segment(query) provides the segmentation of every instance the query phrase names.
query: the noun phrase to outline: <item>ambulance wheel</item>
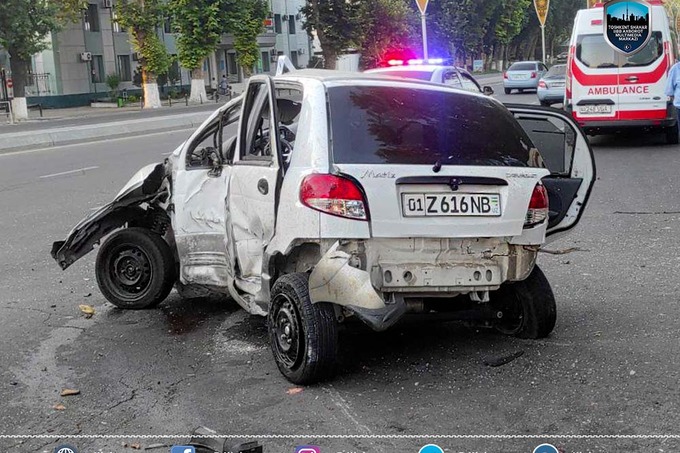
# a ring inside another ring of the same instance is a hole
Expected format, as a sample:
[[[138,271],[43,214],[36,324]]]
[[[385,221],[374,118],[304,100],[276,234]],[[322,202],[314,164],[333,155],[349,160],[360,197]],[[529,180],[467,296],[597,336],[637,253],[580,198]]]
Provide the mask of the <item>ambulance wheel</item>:
[[[334,307],[331,303],[312,303],[309,296],[308,277],[305,273],[285,274],[277,280],[272,290],[268,319],[268,325],[270,344],[277,366],[286,379],[295,384],[302,385],[315,383],[331,377],[335,373],[338,348],[338,331]]]
[[[172,251],[167,243],[157,234],[145,228],[126,228],[113,233],[104,243],[99,250],[96,262],[96,276],[99,288],[106,299],[117,307],[127,309],[142,309],[156,306],[166,298],[171,290],[176,279],[175,262]]]
[[[551,105],[551,103],[547,101],[540,101],[540,105],[546,107],[550,107]]]
[[[509,88],[504,88],[504,91],[506,95],[510,94],[512,90]]]
[[[678,124],[676,123],[674,126],[667,128],[665,132],[666,134],[666,140],[667,144],[676,144],[680,143]]]
[[[554,295],[548,281],[539,267],[536,265],[526,280],[503,284],[500,289],[491,294],[491,303],[494,309],[502,314],[494,326],[500,333],[521,338],[536,339],[547,337],[553,331],[556,321],[556,305]]]

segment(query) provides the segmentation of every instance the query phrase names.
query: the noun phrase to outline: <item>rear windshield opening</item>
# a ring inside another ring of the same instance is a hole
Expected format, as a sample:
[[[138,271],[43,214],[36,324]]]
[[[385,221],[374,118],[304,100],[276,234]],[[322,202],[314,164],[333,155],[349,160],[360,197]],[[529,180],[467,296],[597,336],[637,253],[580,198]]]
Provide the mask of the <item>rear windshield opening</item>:
[[[493,166],[542,167],[541,159],[525,132],[515,120],[511,113],[491,99],[459,93],[400,87],[365,86],[359,87],[347,87],[341,86],[328,89],[331,115],[332,155],[334,163],[359,164],[394,164],[433,165],[438,162],[442,165],[470,165]]]
[[[577,39],[576,58],[587,67],[592,68],[606,68],[627,67],[646,66],[656,61],[659,57],[663,55],[663,43],[661,31],[653,31],[649,42],[639,51],[633,55],[625,56],[616,52],[611,46],[607,44],[602,34],[580,35]]]
[[[547,73],[546,72],[546,77],[565,76],[566,72],[566,65],[556,65],[552,67],[551,67]]]
[[[510,71],[535,71],[536,69],[536,64],[534,63],[514,63],[507,69]]]

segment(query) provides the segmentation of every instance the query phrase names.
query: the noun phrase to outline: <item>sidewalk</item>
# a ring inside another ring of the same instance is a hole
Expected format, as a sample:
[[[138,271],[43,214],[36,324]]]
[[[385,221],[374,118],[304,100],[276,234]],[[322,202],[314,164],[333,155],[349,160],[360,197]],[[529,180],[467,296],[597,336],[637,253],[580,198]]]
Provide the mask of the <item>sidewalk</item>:
[[[229,99],[223,98],[217,104],[213,101],[202,105],[175,104],[171,107],[165,106],[161,108],[143,110],[138,107],[131,107],[111,109],[103,109],[84,107],[44,110],[42,119],[38,111],[30,110],[30,119],[11,126],[2,111],[0,115],[0,153],[109,139],[126,136],[143,135],[149,133],[194,128],[201,124],[208,116]]]

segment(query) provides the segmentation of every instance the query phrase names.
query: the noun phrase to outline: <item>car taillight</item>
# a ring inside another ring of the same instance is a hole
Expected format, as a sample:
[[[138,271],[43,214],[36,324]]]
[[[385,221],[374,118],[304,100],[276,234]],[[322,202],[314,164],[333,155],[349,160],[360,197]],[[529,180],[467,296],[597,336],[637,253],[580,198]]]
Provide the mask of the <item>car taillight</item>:
[[[531,74],[531,78],[535,78],[537,77],[537,73],[536,72],[532,72]]]
[[[531,227],[541,223],[548,217],[548,196],[545,187],[539,183],[534,188],[526,215],[524,227]]]
[[[540,80],[538,86],[541,88],[547,88],[547,84],[542,80]]]
[[[356,183],[349,179],[335,175],[325,174],[313,174],[304,178],[300,187],[300,199],[303,204],[315,210],[329,214],[346,218],[360,220],[368,220],[368,211],[366,201],[362,192]]]
[[[504,79],[508,79],[508,75],[507,72],[506,73],[505,71],[503,75]]]

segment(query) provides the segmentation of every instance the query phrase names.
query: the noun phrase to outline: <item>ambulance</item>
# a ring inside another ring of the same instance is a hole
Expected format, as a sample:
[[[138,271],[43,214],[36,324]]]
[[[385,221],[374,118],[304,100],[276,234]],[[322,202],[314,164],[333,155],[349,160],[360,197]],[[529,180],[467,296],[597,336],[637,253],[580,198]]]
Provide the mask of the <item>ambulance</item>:
[[[627,56],[617,51],[605,41],[603,4],[596,4],[591,8],[578,11],[571,36],[567,65],[567,79],[564,106],[589,135],[610,133],[632,128],[664,133],[668,144],[678,144],[678,128],[676,110],[665,93],[668,71],[675,62],[677,47],[671,34],[667,15],[661,0],[651,0],[651,38],[644,48],[632,55]]]

